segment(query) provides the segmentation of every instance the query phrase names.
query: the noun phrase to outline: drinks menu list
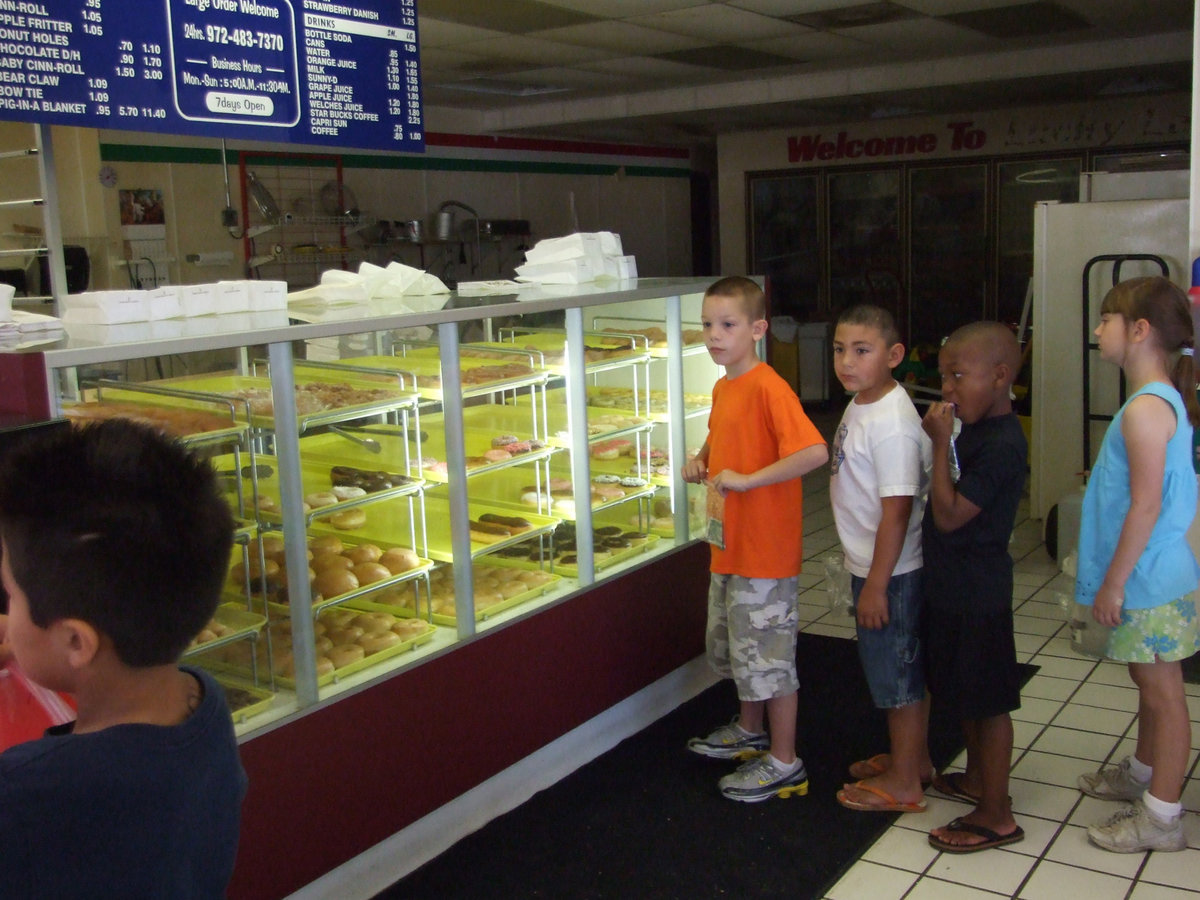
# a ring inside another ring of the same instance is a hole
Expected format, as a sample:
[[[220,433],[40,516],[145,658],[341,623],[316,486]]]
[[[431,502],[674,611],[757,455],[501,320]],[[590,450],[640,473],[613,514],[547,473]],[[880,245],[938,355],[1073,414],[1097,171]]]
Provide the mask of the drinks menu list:
[[[424,146],[415,0],[0,0],[0,119],[363,148],[420,151]]]

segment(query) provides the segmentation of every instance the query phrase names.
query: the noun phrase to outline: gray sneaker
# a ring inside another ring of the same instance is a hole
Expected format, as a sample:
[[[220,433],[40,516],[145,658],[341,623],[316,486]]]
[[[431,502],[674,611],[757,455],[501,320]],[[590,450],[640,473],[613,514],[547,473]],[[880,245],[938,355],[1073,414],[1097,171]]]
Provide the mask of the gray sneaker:
[[[1180,851],[1186,849],[1187,845],[1182,825],[1182,814],[1169,821],[1165,821],[1150,813],[1140,799],[1129,806],[1123,808],[1103,822],[1088,828],[1088,839],[1097,846],[1113,852],[1130,853],[1152,850],[1161,851]]]
[[[1079,776],[1077,784],[1080,790],[1088,796],[1103,800],[1138,801],[1149,786],[1149,782],[1143,783],[1134,779],[1130,770],[1130,757],[1126,756],[1118,764]]]
[[[774,796],[785,798],[792,794],[807,795],[809,785],[807,773],[803,763],[798,761],[796,769],[789,773],[778,769],[770,757],[765,755],[742,764],[735,772],[720,779],[718,785],[721,793],[725,798],[747,802],[759,802]]]
[[[756,734],[747,734],[737,726],[738,720],[736,716],[730,723],[719,727],[706,737],[689,739],[687,746],[689,750],[700,755],[717,759],[748,759],[759,755],[770,746],[769,736],[764,732]]]

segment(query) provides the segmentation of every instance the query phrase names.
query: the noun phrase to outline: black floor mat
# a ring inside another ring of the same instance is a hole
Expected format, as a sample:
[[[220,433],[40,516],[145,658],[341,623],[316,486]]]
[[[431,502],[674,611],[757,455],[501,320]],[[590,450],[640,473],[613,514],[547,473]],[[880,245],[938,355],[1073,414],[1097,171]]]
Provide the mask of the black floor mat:
[[[715,782],[734,765],[696,757],[683,748],[688,737],[706,733],[737,711],[731,682],[716,685],[511,812],[500,817],[379,895],[387,900],[418,898],[699,898],[817,898],[895,818],[895,814],[853,812],[840,807],[835,796],[850,762],[887,749],[884,715],[872,707],[853,641],[801,634],[798,654],[801,679],[798,748],[810,774],[810,795],[749,804],[726,801],[718,793]],[[929,738],[936,766],[944,766],[962,747],[960,728],[934,712]],[[1037,668],[1024,666],[1024,680]],[[437,777],[433,766],[425,777]]]

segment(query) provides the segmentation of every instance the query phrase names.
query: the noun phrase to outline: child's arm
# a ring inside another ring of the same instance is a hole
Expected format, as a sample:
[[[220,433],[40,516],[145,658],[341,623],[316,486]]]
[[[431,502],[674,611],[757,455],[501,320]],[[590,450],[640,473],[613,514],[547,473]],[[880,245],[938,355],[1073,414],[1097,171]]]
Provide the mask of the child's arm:
[[[1117,545],[1101,585],[1093,601],[1093,616],[1101,625],[1114,626],[1120,624],[1125,584],[1148,542],[1161,509],[1163,480],[1165,468],[1166,445],[1176,426],[1175,417],[1170,407],[1159,399],[1147,395],[1133,399],[1128,405],[1122,418],[1121,432],[1126,444],[1130,475],[1130,505],[1122,526]]]
[[[709,445],[707,439],[698,452],[696,456],[686,462],[682,469],[682,477],[685,482],[692,483],[703,483],[707,477],[707,461],[709,454]]]
[[[934,402],[922,420],[922,427],[931,438],[933,455],[929,497],[928,501],[936,527],[943,532],[954,531],[971,521],[981,511],[979,507],[958,493],[951,475],[949,459],[949,451],[954,419],[954,404],[945,402]]]
[[[856,603],[857,623],[868,629],[881,629],[889,622],[887,589],[890,578],[902,551],[913,503],[913,496],[900,496],[882,497],[882,513],[875,539],[870,569]]]
[[[822,442],[802,449],[778,460],[750,474],[745,474],[726,469],[719,472],[712,480],[713,485],[723,496],[730,491],[742,492],[801,477],[827,462],[828,458],[828,447]]]

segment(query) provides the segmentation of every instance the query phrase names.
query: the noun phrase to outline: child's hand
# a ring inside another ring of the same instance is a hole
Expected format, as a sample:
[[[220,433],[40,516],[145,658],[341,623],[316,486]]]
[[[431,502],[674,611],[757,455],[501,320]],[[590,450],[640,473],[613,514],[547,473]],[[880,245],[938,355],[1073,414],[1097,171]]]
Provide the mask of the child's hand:
[[[723,497],[731,491],[738,492],[745,492],[751,488],[749,476],[728,469],[719,472],[711,481],[712,485]]]
[[[931,404],[922,421],[923,430],[927,433],[934,442],[948,442],[953,432],[955,407],[953,403],[939,401]]]
[[[877,588],[868,583],[865,583],[856,602],[856,616],[858,625],[871,630],[879,630],[888,624],[888,604],[886,588],[882,589]]]
[[[1123,591],[1112,587],[1106,583],[1102,583],[1093,601],[1093,617],[1099,624],[1109,627],[1115,627],[1120,624],[1123,605]]]
[[[698,457],[694,457],[685,464],[682,469],[682,477],[685,482],[690,483],[704,483],[707,477],[707,469],[706,462],[702,459]]]

